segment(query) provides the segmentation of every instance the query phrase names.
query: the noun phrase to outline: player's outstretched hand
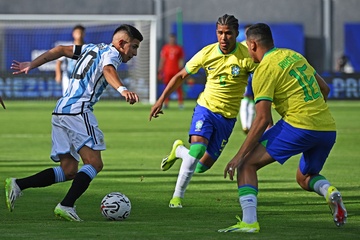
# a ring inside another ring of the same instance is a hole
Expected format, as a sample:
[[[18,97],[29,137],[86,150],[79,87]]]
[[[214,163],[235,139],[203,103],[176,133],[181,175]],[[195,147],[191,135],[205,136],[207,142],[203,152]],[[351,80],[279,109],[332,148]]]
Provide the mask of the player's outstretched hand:
[[[123,90],[125,91],[122,91],[121,95],[126,98],[124,99],[131,104],[131,105],[137,103],[135,102],[139,102],[139,96],[135,93],[127,90]]]
[[[157,102],[152,106],[149,118],[149,120],[150,122],[152,118],[155,118],[159,117],[159,114],[163,114],[163,111],[161,110],[162,108],[162,102]]]
[[[24,73],[27,74],[30,70],[31,69],[30,62],[19,62],[15,60],[13,60],[13,61],[10,68],[13,70],[16,70],[12,73],[15,75]]]

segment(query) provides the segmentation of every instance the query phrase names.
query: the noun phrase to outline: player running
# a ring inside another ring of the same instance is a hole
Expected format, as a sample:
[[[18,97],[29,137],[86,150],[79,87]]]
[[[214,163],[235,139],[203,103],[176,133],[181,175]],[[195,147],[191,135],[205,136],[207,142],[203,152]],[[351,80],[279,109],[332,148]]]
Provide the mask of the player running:
[[[58,46],[46,52],[31,62],[20,62],[14,61],[11,68],[15,70],[14,74],[27,73],[32,69],[62,56],[71,57],[77,59],[68,89],[63,97],[59,99],[52,114],[52,143],[51,160],[60,163],[60,166],[46,169],[34,175],[20,179],[6,178],[5,185],[6,202],[9,211],[13,211],[15,201],[26,188],[46,187],[56,183],[73,180],[71,186],[63,200],[56,206],[54,211],[55,215],[70,221],[82,221],[75,211],[74,203],[87,189],[90,183],[103,168],[103,162],[101,156],[101,151],[105,150],[104,136],[98,125],[97,120],[93,112],[93,107],[98,101],[104,90],[109,84],[114,88],[132,105],[140,100],[135,92],[128,91],[121,81],[116,70],[121,63],[125,63],[137,55],[137,51],[143,38],[140,32],[133,26],[125,24],[119,27],[114,31],[111,44],[91,44],[80,46]],[[80,157],[85,164],[78,170]]]
[[[234,16],[226,14],[219,18],[216,24],[216,31],[218,42],[205,47],[197,53],[186,63],[185,67],[172,78],[160,97],[151,109],[150,118],[157,117],[159,113],[162,113],[162,106],[166,98],[181,85],[185,78],[198,72],[201,67],[205,70],[207,78],[204,91],[199,96],[195,107],[189,132],[190,149],[186,148],[181,140],[176,140],[173,145],[171,152],[161,163],[161,168],[164,172],[169,169],[177,159],[181,158],[182,162],[174,192],[169,204],[169,208],[182,208],[182,201],[187,187],[194,172],[202,173],[208,170],[220,156],[226,145],[233,130],[240,107],[240,102],[243,96],[249,74],[254,71],[257,66],[250,57],[246,47],[236,41],[239,26],[238,21]]]

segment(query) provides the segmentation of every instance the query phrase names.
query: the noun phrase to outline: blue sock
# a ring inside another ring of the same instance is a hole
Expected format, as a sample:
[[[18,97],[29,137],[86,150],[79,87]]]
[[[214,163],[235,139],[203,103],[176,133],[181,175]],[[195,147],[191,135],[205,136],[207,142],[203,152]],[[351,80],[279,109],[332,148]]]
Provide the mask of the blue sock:
[[[53,169],[55,176],[55,183],[63,182],[66,181],[65,175],[63,170],[59,165],[58,167],[54,167]]]

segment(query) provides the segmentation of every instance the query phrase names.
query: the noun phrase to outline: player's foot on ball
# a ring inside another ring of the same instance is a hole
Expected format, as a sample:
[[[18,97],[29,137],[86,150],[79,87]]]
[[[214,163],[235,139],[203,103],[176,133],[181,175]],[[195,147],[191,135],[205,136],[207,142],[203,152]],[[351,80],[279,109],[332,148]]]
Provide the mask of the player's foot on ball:
[[[55,208],[54,210],[55,216],[62,218],[69,221],[82,221],[84,220],[80,219],[76,212],[75,207],[71,207],[63,206],[59,203]]]
[[[326,200],[333,216],[333,219],[337,227],[338,226],[339,227],[345,224],[347,219],[347,211],[343,203],[341,194],[340,193],[335,187],[331,186],[328,189],[328,194],[327,192]]]
[[[178,197],[174,197],[170,200],[169,207],[172,208],[182,208],[182,198]]]
[[[5,181],[5,190],[6,204],[10,212],[12,212],[14,208],[14,204],[16,199],[22,195],[22,192],[16,182],[16,179],[14,178],[7,178]]]
[[[177,156],[176,158],[176,150],[178,146],[184,145],[182,141],[180,140],[176,140],[173,144],[172,149],[169,155],[164,158],[161,163],[161,169],[162,171],[166,171],[172,167],[175,162],[178,158]]]
[[[234,225],[227,228],[217,230],[219,231],[217,232],[238,232],[253,233],[257,233],[260,231],[260,227],[258,222],[256,222],[249,224],[242,221],[241,220],[239,216],[236,216],[236,217],[239,221],[238,223]]]

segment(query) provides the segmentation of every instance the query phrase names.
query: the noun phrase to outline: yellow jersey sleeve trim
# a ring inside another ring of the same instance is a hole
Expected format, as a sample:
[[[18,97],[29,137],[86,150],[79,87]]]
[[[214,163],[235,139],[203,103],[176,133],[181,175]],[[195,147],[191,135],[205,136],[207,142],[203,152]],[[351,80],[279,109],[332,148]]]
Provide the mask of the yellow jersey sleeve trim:
[[[185,69],[188,74],[192,74],[191,71],[188,70],[187,66],[185,66]]]
[[[273,102],[273,99],[268,97],[259,97],[255,99],[255,103],[256,103],[263,100],[269,101]]]

